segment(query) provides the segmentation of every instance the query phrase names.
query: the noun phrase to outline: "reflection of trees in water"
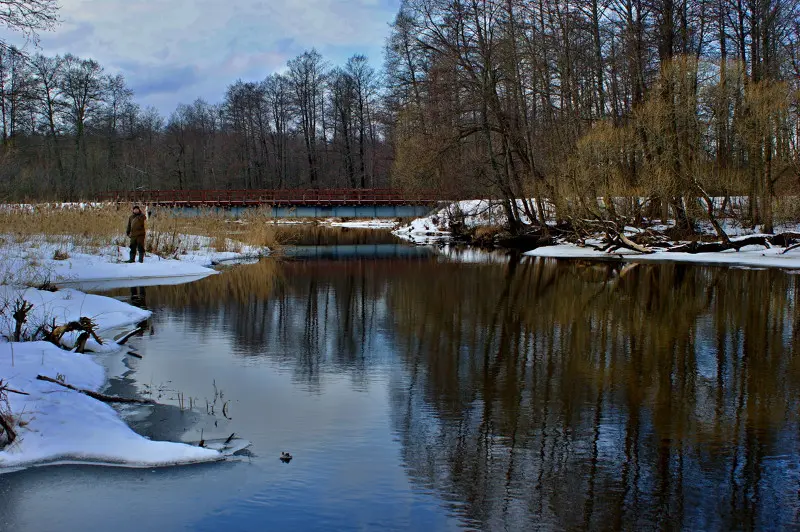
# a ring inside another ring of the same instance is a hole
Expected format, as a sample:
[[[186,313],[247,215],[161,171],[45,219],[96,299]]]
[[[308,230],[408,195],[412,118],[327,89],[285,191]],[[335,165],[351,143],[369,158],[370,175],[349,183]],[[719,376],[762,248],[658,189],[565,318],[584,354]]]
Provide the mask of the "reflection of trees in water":
[[[257,264],[238,267],[219,275],[210,277],[189,285],[159,287],[148,292],[148,303],[154,307],[169,307],[171,312],[191,314],[191,323],[200,325],[206,334],[234,333],[238,352],[245,356],[266,356],[293,370],[297,379],[307,385],[319,386],[323,369],[327,372],[347,372],[358,386],[362,386],[375,349],[373,332],[385,313],[381,298],[394,265],[404,261],[383,261],[378,269],[369,261],[318,261],[278,262],[265,259]]]
[[[233,331],[241,356],[265,356],[292,370],[298,382],[319,387],[325,373],[347,374],[361,387],[380,356],[401,356],[407,375],[393,374],[391,388],[392,415],[412,480],[437,491],[465,517],[486,528],[516,527],[532,521],[563,527],[685,526],[703,528],[767,525],[796,518],[800,480],[798,471],[800,364],[797,345],[800,278],[773,271],[762,272],[668,265],[642,266],[535,261],[504,266],[440,263],[424,260],[274,262],[269,259],[185,286],[147,289],[148,305],[187,314],[210,335]]]
[[[643,525],[719,527],[742,523],[748,526],[796,519],[798,475],[786,475],[788,465],[798,466],[798,396],[799,388],[796,307],[800,278],[779,273],[697,268],[674,265],[626,267],[618,272],[610,265],[568,265],[538,262],[498,268],[442,265],[416,277],[401,277],[389,286],[388,305],[398,322],[398,343],[410,369],[408,383],[394,382],[392,399],[396,426],[401,435],[411,477],[457,501],[464,516],[490,528],[520,525],[532,519],[559,526],[596,528]]]

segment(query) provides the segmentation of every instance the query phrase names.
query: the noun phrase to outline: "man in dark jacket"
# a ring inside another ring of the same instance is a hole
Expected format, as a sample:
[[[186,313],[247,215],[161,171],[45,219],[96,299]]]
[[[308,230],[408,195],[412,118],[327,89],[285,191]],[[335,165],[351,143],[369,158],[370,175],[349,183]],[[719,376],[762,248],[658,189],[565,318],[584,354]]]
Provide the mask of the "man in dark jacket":
[[[135,261],[137,250],[139,254],[139,263],[143,262],[145,253],[146,225],[145,226],[146,217],[141,211],[138,205],[133,206],[133,214],[129,217],[126,234],[130,239],[130,258],[127,262],[132,263]]]

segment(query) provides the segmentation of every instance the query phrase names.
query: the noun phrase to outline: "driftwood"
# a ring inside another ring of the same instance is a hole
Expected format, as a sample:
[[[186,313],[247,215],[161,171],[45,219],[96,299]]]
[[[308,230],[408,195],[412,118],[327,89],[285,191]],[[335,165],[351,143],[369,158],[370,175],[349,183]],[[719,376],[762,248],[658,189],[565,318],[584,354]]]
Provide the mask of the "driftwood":
[[[137,328],[129,332],[122,335],[116,342],[119,345],[125,345],[129,339],[144,330],[142,327],[137,327]]]
[[[644,254],[649,254],[654,253],[653,249],[638,244],[634,242],[622,232],[618,232],[613,238],[609,234],[609,238],[615,246],[619,247],[623,247],[637,251]]]
[[[693,242],[677,245],[666,249],[665,251],[672,252],[701,253],[726,251],[733,249],[737,251],[746,246],[757,245],[768,247],[776,246],[783,247],[787,247],[787,251],[793,249],[795,244],[800,238],[800,234],[796,233],[788,232],[775,235],[755,235],[733,241],[723,242]]]
[[[151,404],[156,404],[155,401],[148,399],[135,399],[110,396],[87,390],[78,388],[53,378],[41,375],[37,375],[37,380],[40,380],[53,383],[83,394],[106,403]]]
[[[635,242],[624,233],[624,230],[620,231],[616,222],[608,221],[604,222],[593,222],[592,225],[601,225],[603,231],[606,235],[606,251],[616,250],[622,248],[629,249],[644,254],[651,254],[656,251],[650,247]]]
[[[90,318],[82,317],[78,321],[74,321],[58,326],[54,326],[50,332],[44,330],[45,338],[56,346],[62,347],[61,341],[65,333],[79,331],[81,332],[76,342],[74,350],[79,353],[85,353],[86,343],[90,337],[95,339],[102,346],[103,342],[96,333],[96,325]]]
[[[800,248],[800,232],[786,232],[775,235],[756,235],[732,240],[719,227],[718,234],[722,239],[711,242],[702,242],[674,243],[664,233],[647,229],[631,237],[627,236],[620,228],[624,223],[611,221],[581,219],[583,220],[571,220],[572,238],[566,239],[579,245],[607,252],[615,251],[619,249],[627,249],[644,254],[651,254],[657,251],[695,253],[719,252],[729,250],[739,251],[744,247],[752,245],[760,245],[768,248],[773,246],[786,248],[783,253]],[[598,246],[586,243],[586,238],[597,237],[599,233],[603,234],[602,244]],[[543,241],[541,245],[550,245]]]

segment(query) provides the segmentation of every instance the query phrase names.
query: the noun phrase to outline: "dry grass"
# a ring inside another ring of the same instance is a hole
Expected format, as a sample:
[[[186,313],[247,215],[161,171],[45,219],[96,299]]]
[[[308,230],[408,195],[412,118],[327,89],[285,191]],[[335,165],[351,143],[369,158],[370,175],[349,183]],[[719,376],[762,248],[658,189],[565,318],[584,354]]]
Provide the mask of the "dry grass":
[[[64,247],[71,245],[91,250],[110,245],[128,246],[128,241],[124,234],[130,209],[113,206],[100,206],[64,208],[57,206],[38,205],[33,207],[3,207],[0,211],[0,226],[5,237],[17,243],[42,241]],[[168,209],[153,209],[148,218],[148,251],[162,256],[176,256],[193,250],[198,244],[186,240],[185,235],[197,235],[211,238],[213,250],[222,251],[236,251],[241,249],[242,244],[274,248],[278,246],[278,240],[270,219],[260,210],[235,219],[210,211],[194,216],[180,216]]]
[[[505,232],[504,227],[497,225],[492,225],[488,226],[480,226],[475,228],[473,238],[473,244],[480,246],[494,247],[495,242],[495,238]]]
[[[781,224],[792,224],[800,222],[800,197],[796,196],[785,196],[777,199],[774,213],[776,223]]]

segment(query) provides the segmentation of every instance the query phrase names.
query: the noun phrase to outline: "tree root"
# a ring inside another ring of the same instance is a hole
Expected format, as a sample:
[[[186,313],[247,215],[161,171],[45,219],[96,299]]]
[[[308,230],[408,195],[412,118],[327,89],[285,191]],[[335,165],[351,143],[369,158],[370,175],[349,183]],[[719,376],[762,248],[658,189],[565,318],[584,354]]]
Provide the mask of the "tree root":
[[[5,433],[7,442],[9,444],[13,443],[17,437],[17,435],[13,427],[13,419],[8,410],[7,393],[13,393],[23,395],[28,395],[27,393],[12,389],[7,386],[4,381],[0,380],[0,405],[4,405],[0,410],[0,434]]]
[[[16,432],[13,428],[11,421],[4,414],[0,413],[0,429],[7,434],[7,444],[11,444],[16,440],[17,436]]]
[[[81,333],[76,342],[74,350],[79,353],[85,353],[86,343],[90,338],[94,338],[102,346],[103,342],[96,333],[96,325],[90,318],[82,317],[77,321],[73,321],[56,327],[54,323],[51,331],[44,330],[44,335],[47,340],[59,347],[63,347],[61,342],[64,335],[69,332],[81,331]]]

